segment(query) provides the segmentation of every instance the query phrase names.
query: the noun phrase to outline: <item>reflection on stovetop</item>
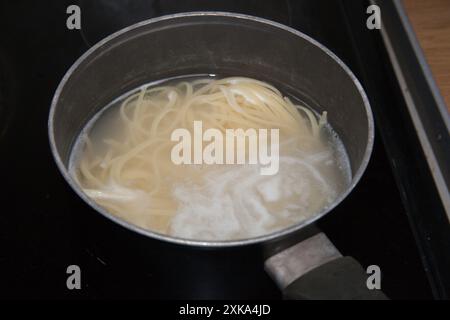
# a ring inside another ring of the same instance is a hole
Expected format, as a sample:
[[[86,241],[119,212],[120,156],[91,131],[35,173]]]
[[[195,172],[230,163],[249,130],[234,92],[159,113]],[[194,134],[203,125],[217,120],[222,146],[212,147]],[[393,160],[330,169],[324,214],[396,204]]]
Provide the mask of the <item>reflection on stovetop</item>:
[[[345,32],[345,21],[338,1],[266,1],[256,0],[224,1],[123,1],[78,1],[82,11],[82,33],[65,29],[66,9],[73,1],[56,1],[46,4],[16,1],[0,4],[0,21],[8,27],[1,28],[2,46],[0,66],[8,65],[10,71],[2,70],[0,74],[13,74],[14,86],[0,86],[2,107],[3,103],[13,116],[9,116],[0,137],[1,150],[9,150],[0,157],[2,188],[3,209],[0,218],[0,240],[6,249],[0,251],[1,295],[12,297],[46,297],[91,298],[114,297],[167,298],[280,298],[280,293],[264,272],[259,256],[248,254],[241,257],[238,266],[229,264],[224,255],[222,267],[211,269],[208,264],[208,253],[200,254],[196,262],[189,254],[172,257],[171,265],[155,263],[153,269],[146,269],[128,258],[112,260],[104,257],[94,243],[87,240],[84,223],[90,219],[100,220],[105,219],[90,210],[69,188],[57,170],[49,150],[46,125],[51,98],[65,71],[91,45],[108,34],[130,24],[150,17],[177,12],[207,10],[240,12],[268,18],[294,27],[312,36],[330,48],[358,74],[353,49]],[[321,222],[320,226],[344,254],[352,255],[365,266],[373,264],[379,265],[383,273],[383,289],[390,298],[430,298],[431,293],[382,143],[377,139],[373,156],[366,174],[351,196]],[[80,265],[82,272],[83,286],[81,291],[69,291],[66,287],[66,267],[73,264]],[[149,256],[157,260],[171,254],[149,251]],[[16,22],[16,12],[21,14],[21,23]],[[121,250],[127,250],[127,243],[123,243]]]

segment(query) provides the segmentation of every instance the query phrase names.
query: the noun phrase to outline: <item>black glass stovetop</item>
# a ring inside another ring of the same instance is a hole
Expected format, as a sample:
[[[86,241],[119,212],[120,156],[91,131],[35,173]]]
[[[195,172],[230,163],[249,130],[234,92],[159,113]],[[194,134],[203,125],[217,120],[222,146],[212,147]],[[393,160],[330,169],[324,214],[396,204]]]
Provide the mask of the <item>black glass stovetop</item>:
[[[96,244],[87,241],[83,222],[86,215],[93,219],[105,220],[94,213],[72,192],[59,173],[50,152],[47,134],[47,121],[52,95],[65,72],[78,57],[97,41],[112,32],[143,19],[177,12],[207,10],[239,12],[271,19],[293,27],[313,37],[331,49],[360,77],[364,71],[382,72],[374,65],[382,65],[381,58],[362,68],[358,60],[358,47],[349,35],[348,1],[270,1],[256,0],[176,1],[172,0],[106,1],[17,1],[4,2],[0,6],[0,168],[1,191],[0,238],[0,296],[38,298],[89,298],[128,297],[151,298],[281,298],[280,293],[264,271],[259,258],[250,254],[241,259],[237,268],[229,265],[226,258],[220,267],[208,268],[208,253],[195,258],[188,253],[175,257],[170,264],[157,264],[166,253],[148,248],[148,254],[155,263],[145,268],[127,258],[111,260],[102,257],[96,250]],[[382,271],[382,289],[392,299],[432,298],[432,292],[396,181],[390,158],[380,134],[385,129],[377,116],[377,128],[374,153],[364,177],[351,195],[335,210],[321,221],[320,226],[343,254],[355,257],[363,266],[378,265]],[[82,32],[66,29],[66,7],[71,4],[79,4],[82,16]],[[69,291],[66,287],[66,267],[73,264],[79,265],[82,271],[82,290]],[[369,97],[384,95],[384,87],[367,90]],[[127,241],[117,244],[120,250],[127,250]],[[381,113],[376,102],[373,106],[375,115]],[[354,13],[364,18],[365,11]]]

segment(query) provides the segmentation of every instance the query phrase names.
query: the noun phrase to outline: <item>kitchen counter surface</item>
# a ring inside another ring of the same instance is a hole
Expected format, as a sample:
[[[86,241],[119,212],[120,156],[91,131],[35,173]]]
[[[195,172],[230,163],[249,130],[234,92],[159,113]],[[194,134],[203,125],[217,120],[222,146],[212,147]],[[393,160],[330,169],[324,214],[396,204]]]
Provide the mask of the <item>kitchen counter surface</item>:
[[[437,84],[446,103],[447,107],[450,113],[450,0],[403,0],[403,4],[405,8],[420,44],[425,54],[427,61],[430,66]]]

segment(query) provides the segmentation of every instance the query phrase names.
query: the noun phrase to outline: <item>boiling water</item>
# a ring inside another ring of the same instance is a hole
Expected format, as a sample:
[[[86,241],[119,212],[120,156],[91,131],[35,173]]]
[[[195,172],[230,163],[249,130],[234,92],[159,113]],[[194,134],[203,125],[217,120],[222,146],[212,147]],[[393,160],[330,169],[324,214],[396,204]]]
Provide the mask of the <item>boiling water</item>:
[[[175,165],[171,159],[171,149],[177,142],[156,143],[142,152],[141,158],[157,158],[155,175],[147,177],[146,172],[155,168],[146,166],[146,162],[141,162],[133,167],[132,163],[122,173],[123,180],[111,179],[112,173],[101,168],[107,162],[119,159],[123,154],[110,152],[110,142],[128,144],[116,149],[126,153],[135,146],[128,137],[129,133],[120,114],[120,107],[123,101],[140,90],[133,90],[112,102],[91,119],[80,135],[71,154],[70,171],[87,194],[112,214],[143,228],[177,237],[199,240],[234,240],[264,235],[297,223],[325,209],[347,188],[351,180],[351,173],[348,158],[343,144],[328,124],[322,127],[316,141],[302,140],[280,131],[279,152],[279,171],[273,175],[260,175],[260,164],[211,164]],[[199,77],[185,77],[152,84],[146,88],[178,84],[182,81],[194,81]],[[80,169],[80,163],[86,158],[90,158],[88,175]],[[159,129],[169,128],[172,118],[162,119]],[[158,178],[158,186],[151,193],[149,186]],[[151,113],[147,122],[140,122],[145,126],[151,126],[153,120]],[[186,123],[193,121],[198,114],[193,114]],[[163,137],[170,141],[170,129]],[[293,97],[289,97],[295,102],[300,102]]]

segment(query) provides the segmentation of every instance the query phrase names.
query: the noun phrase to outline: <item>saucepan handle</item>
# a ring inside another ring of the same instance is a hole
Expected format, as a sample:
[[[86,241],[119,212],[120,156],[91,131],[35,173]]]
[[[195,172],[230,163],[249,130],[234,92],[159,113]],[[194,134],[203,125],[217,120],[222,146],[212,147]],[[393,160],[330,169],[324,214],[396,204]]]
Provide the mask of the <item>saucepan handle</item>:
[[[367,285],[368,275],[360,264],[353,257],[343,257],[324,233],[319,233],[267,259],[265,263],[265,269],[281,289],[285,299],[317,300],[348,300],[352,299],[365,300],[384,300],[388,299],[382,291],[377,289],[370,289]]]

